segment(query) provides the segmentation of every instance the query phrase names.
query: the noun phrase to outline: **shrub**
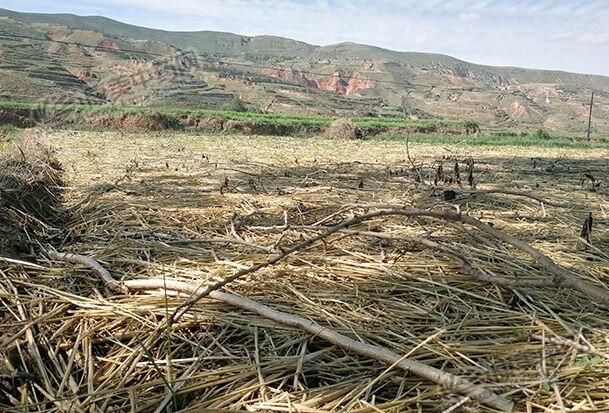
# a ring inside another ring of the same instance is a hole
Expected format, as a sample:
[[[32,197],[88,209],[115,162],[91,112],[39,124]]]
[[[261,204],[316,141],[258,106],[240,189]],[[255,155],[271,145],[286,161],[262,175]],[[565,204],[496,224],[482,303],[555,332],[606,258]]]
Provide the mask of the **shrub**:
[[[240,99],[236,97],[233,98],[233,99],[224,105],[222,109],[225,110],[236,112],[247,112],[247,108],[246,107]]]
[[[545,130],[541,128],[540,127],[532,136],[535,138],[539,140],[547,140],[551,139],[551,135]]]
[[[467,135],[480,133],[480,126],[477,122],[473,121],[467,121],[464,123],[464,127]]]

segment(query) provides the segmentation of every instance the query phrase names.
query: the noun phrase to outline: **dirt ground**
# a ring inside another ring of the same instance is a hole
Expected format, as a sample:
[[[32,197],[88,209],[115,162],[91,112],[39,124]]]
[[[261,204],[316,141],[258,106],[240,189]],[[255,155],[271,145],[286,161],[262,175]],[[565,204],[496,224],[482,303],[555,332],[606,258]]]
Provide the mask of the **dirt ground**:
[[[466,213],[524,241],[603,290],[609,278],[608,196],[609,151],[413,144],[382,142],[235,136],[201,136],[161,132],[144,134],[28,131],[58,149],[66,174],[65,208],[72,212],[60,236],[53,239],[55,249],[96,257],[117,279],[164,277],[202,283],[213,282],[274,255],[286,247],[316,233],[313,226],[328,226],[375,208],[368,204],[398,204],[410,207]],[[113,297],[88,269],[54,262],[42,257],[36,261],[43,269],[0,264],[16,289],[22,310],[6,316],[3,326],[37,320],[35,338],[10,340],[10,349],[32,348],[33,339],[48,365],[32,363],[37,383],[18,386],[19,397],[6,403],[15,406],[45,406],[59,411],[69,405],[77,411],[154,411],[162,403],[183,412],[206,408],[239,411],[442,411],[458,405],[453,411],[494,411],[436,384],[347,351],[310,335],[209,299],[199,302],[162,342],[149,349],[141,345],[155,327],[184,298],[155,294]],[[397,240],[340,233],[229,285],[228,290],[281,310],[315,320],[357,340],[384,346],[414,359],[471,380],[515,402],[514,411],[600,411],[609,407],[609,310],[577,290],[546,288],[505,288],[471,279],[454,257]],[[472,265],[490,275],[532,278],[552,277],[529,256],[470,227],[420,218],[386,217],[371,220],[357,226],[362,231],[416,237],[424,235],[459,251]],[[501,189],[531,193],[549,201],[544,204],[530,198],[470,191],[465,160],[473,159],[476,190]],[[433,185],[440,161],[445,175],[455,178],[454,163],[459,162],[463,189],[456,182]],[[595,218],[589,247],[578,241],[582,225],[589,213]],[[456,200],[445,200],[447,188],[456,191]],[[6,297],[5,308],[19,305]],[[168,390],[167,381],[175,386],[174,396]]]

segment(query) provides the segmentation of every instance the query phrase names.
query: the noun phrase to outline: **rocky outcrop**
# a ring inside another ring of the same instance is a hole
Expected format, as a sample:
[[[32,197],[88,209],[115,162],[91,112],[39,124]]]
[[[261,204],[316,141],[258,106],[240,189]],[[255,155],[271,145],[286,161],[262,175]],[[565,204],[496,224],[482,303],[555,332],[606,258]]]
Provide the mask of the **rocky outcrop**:
[[[371,88],[373,82],[369,79],[362,77],[357,73],[350,76],[346,75],[341,72],[336,72],[329,78],[321,81],[318,88],[325,90],[345,95],[356,95],[360,90]]]
[[[120,49],[116,43],[112,40],[107,38],[105,38],[97,44],[96,49],[100,51],[119,51]]]
[[[318,82],[304,74],[296,70],[268,68],[264,68],[260,71],[265,75],[270,76],[274,78],[280,79],[287,82],[296,84],[307,87],[319,88]]]
[[[365,78],[358,74],[348,75],[338,71],[328,77],[319,79],[305,73],[292,69],[264,68],[260,70],[262,74],[279,79],[286,82],[312,88],[329,91],[344,95],[357,95],[359,91],[373,87],[373,82],[369,79]]]
[[[507,112],[511,119],[526,119],[530,117],[530,113],[528,107],[523,104],[519,102],[515,101],[508,106]]]
[[[535,104],[525,99],[517,99],[513,100],[508,100],[502,105],[502,109],[510,120],[519,123],[539,123],[543,122],[545,116],[544,115]]]
[[[94,79],[97,79],[98,76],[94,73],[88,70],[79,68],[75,68],[70,70],[71,73],[78,78],[83,81]]]
[[[359,93],[359,91],[371,88],[373,87],[373,81],[367,78],[362,78],[359,74],[355,74],[349,79],[345,93],[347,95],[355,95]]]
[[[332,76],[328,78],[321,81],[319,85],[320,89],[337,93],[342,94],[346,94],[348,84],[345,80],[340,72],[335,72]]]
[[[46,37],[51,40],[56,41],[62,41],[64,40],[72,34],[72,32],[68,30],[53,30],[55,31],[50,31],[46,32]]]

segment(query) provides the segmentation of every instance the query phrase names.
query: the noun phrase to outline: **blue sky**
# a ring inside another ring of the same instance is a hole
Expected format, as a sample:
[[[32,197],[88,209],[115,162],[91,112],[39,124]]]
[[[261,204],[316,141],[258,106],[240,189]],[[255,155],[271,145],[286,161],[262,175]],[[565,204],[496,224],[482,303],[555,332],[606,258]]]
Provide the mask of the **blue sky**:
[[[249,35],[270,34],[288,37],[320,45],[349,41],[364,43],[401,51],[422,51],[442,53],[477,63],[555,69],[609,75],[609,0],[384,0],[375,2],[360,0],[111,0],[101,2],[86,0],[44,0],[30,1],[0,0],[0,7],[21,11],[72,13],[86,15],[102,15],[132,24],[170,30],[217,30]]]

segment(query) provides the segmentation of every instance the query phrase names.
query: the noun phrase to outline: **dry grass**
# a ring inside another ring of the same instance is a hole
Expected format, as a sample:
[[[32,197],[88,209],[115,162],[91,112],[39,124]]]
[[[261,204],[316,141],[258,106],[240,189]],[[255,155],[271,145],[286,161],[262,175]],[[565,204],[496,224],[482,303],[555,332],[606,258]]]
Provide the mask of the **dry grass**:
[[[338,119],[328,126],[324,132],[324,136],[331,139],[354,140],[362,137],[362,133],[360,129],[349,119]]]
[[[50,234],[59,232],[53,225],[60,220],[60,210],[62,183],[62,167],[54,152],[41,144],[30,139],[23,139],[10,143],[6,149],[0,152],[0,228],[0,254],[6,251],[15,252],[30,251],[32,246],[40,238],[48,238]]]
[[[240,411],[441,411],[463,400],[439,386],[396,370],[383,374],[388,366],[347,353],[316,338],[211,300],[201,301],[151,349],[143,346],[150,334],[185,299],[161,294],[111,296],[89,270],[53,263],[38,255],[27,260],[44,268],[0,262],[0,298],[3,310],[0,406],[7,411],[154,411],[164,401],[173,411],[194,412],[204,408]],[[43,141],[59,148],[69,186],[64,202],[73,212],[55,249],[94,256],[118,279],[163,277],[206,284],[273,255],[268,249],[285,247],[317,232],[298,226],[335,223],[360,210],[335,214],[349,203],[399,203],[415,207],[454,210],[455,204],[446,203],[438,192],[416,183],[402,143],[354,141],[344,145],[330,140],[276,138],[212,137],[167,134],[71,133],[49,133]],[[556,411],[561,404],[572,411],[609,409],[609,361],[574,347],[564,347],[534,339],[531,335],[570,339],[608,353],[609,312],[575,291],[536,289],[507,290],[471,280],[452,257],[401,242],[339,234],[229,286],[229,290],[281,310],[307,317],[349,336],[406,354],[433,334],[438,336],[416,350],[412,358],[481,383],[516,402],[515,411]],[[460,209],[526,241],[592,282],[608,282],[607,191],[603,184],[595,193],[581,187],[582,174],[587,171],[604,183],[609,179],[606,151],[536,150],[533,161],[530,149],[411,145],[410,153],[423,167],[423,178],[432,180],[436,161],[444,157],[475,158],[478,189],[531,190],[570,208],[541,207],[537,201],[500,195],[482,195],[459,200]],[[477,267],[501,276],[547,276],[527,257],[474,231],[426,220],[395,218],[376,219],[358,227],[370,231],[416,236],[429,231],[430,237],[456,248]],[[577,239],[581,225],[590,210],[596,219],[592,239],[596,249],[580,250]],[[208,241],[237,235],[251,245]],[[487,408],[465,400],[464,411],[483,411]]]

